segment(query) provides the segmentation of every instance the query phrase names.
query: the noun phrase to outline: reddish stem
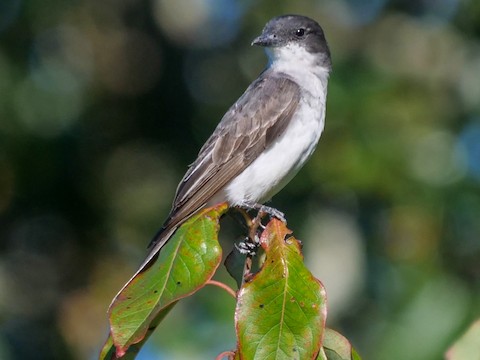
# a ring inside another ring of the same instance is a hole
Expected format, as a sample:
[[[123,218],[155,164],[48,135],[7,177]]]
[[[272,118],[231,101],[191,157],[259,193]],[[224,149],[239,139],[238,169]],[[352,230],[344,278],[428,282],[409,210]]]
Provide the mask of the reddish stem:
[[[235,300],[237,296],[237,295],[235,291],[232,288],[225,284],[221,282],[214,280],[209,280],[207,283],[207,284],[216,286],[221,288],[231,295]]]
[[[217,360],[222,360],[226,355],[228,360],[234,359],[235,355],[235,352],[231,351],[226,351],[221,353],[214,359]]]

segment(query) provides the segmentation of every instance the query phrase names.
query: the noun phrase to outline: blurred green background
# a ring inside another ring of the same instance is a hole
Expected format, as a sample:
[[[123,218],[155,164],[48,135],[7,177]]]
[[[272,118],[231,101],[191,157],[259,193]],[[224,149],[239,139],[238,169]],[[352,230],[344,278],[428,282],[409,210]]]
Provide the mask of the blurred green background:
[[[223,114],[267,63],[262,50],[249,45],[270,17],[297,12],[315,18],[324,28],[331,47],[334,66],[329,88],[326,128],[317,151],[306,167],[270,204],[286,212],[290,227],[303,242],[306,260],[313,273],[324,282],[329,298],[329,325],[348,337],[366,360],[441,359],[446,349],[480,313],[480,2],[475,0],[302,0],[280,1],[198,0],[44,0],[0,0],[0,359],[95,359],[108,331],[106,313],[110,300],[136,269],[146,252],[146,246],[166,216],[178,181]],[[208,287],[178,305],[140,353],[138,359],[211,359],[221,351],[236,347],[233,320],[234,301],[219,289]],[[226,254],[239,238],[238,229],[223,233]]]

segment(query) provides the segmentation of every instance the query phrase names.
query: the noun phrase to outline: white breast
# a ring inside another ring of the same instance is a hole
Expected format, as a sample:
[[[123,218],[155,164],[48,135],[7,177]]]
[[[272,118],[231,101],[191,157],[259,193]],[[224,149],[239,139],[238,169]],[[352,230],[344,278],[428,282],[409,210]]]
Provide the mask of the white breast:
[[[300,48],[282,49],[283,53],[270,54],[271,66],[274,70],[287,74],[297,82],[302,89],[302,99],[291,121],[284,134],[226,187],[223,193],[231,206],[249,203],[262,203],[269,199],[288,183],[304,164],[312,154],[317,144],[324,127],[326,95],[326,89],[328,78],[328,70],[313,64],[314,58]]]

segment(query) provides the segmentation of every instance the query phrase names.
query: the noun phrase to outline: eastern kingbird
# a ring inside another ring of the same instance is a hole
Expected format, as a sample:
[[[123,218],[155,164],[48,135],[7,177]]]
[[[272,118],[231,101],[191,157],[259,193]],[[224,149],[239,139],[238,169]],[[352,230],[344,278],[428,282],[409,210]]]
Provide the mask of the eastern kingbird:
[[[267,67],[224,116],[213,133],[201,149],[196,160],[189,168],[178,187],[170,214],[150,245],[150,253],[138,271],[141,271],[151,261],[181,224],[202,208],[225,202],[231,207],[257,208],[287,184],[313,153],[324,127],[328,78],[331,70],[330,52],[322,29],[317,22],[305,16],[287,15],[274,18],[267,23],[261,35],[254,39],[252,45],[264,46],[269,60]]]

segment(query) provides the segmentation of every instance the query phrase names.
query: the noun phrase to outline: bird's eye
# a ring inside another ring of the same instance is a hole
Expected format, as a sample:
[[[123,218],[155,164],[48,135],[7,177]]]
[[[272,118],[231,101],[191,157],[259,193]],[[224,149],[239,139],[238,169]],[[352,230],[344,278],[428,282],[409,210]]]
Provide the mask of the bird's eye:
[[[305,29],[301,28],[300,28],[296,30],[295,33],[296,36],[300,37],[304,36],[305,32]]]

